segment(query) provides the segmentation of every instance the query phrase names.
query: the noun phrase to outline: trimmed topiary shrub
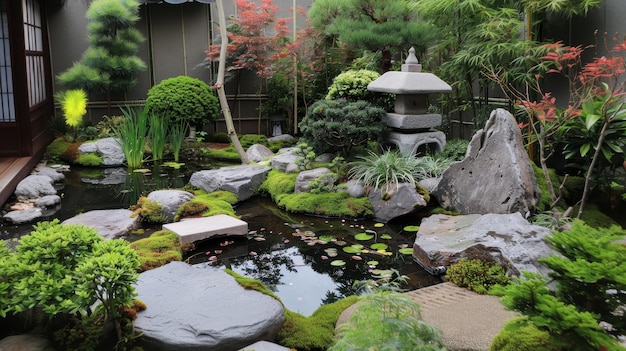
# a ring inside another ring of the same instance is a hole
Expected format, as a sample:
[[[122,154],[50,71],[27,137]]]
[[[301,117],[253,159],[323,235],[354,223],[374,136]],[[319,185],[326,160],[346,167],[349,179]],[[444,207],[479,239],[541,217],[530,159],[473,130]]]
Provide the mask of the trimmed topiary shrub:
[[[463,287],[481,294],[487,294],[492,285],[506,285],[510,282],[510,278],[506,274],[504,268],[495,262],[487,261],[476,259],[463,259],[449,267],[446,273],[446,279],[458,286]]]
[[[219,116],[220,110],[219,102],[209,85],[198,79],[186,76],[178,76],[171,78],[165,79],[150,89],[147,94],[146,107],[149,113],[166,117],[171,121],[177,122],[182,120],[194,125],[203,125],[214,120]]]
[[[354,147],[366,145],[371,140],[380,140],[387,126],[382,122],[382,118],[385,113],[383,109],[365,101],[350,101],[341,99],[339,100],[321,100],[314,103],[307,114],[300,123],[302,138],[306,140],[307,144],[313,148],[316,154],[320,154],[328,152],[337,153],[346,157]]]
[[[325,98],[326,100],[345,99],[351,101],[356,101],[361,100],[368,101],[388,111],[392,109],[395,97],[391,94],[386,94],[370,91],[367,88],[368,84],[380,77],[379,73],[375,71],[363,69],[357,70],[349,70],[338,75],[334,78],[332,83]]]

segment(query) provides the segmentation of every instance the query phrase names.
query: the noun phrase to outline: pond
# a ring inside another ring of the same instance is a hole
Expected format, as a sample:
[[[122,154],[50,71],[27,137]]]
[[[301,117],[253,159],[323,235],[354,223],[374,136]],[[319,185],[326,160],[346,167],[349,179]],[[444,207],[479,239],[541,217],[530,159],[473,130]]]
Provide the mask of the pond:
[[[224,237],[200,243],[187,253],[185,260],[192,264],[203,263],[222,268],[229,268],[240,274],[260,280],[279,296],[288,309],[308,316],[321,305],[355,293],[354,282],[372,279],[375,275],[395,270],[409,278],[407,289],[415,289],[440,282],[440,278],[429,274],[413,261],[410,252],[416,233],[403,230],[408,225],[419,225],[419,218],[413,218],[408,222],[383,225],[370,220],[363,220],[323,218],[285,212],[277,207],[269,198],[255,197],[237,205],[235,213],[248,223],[250,234],[246,237]],[[74,167],[67,173],[63,186],[59,191],[63,198],[60,206],[41,220],[58,218],[62,221],[79,213],[99,209],[127,208],[136,202],[139,196],[156,189],[181,188],[186,185],[191,174],[197,170],[218,167],[210,164],[187,166],[180,169],[148,164],[150,171],[127,173],[125,168],[97,169]],[[0,239],[16,238],[31,231],[33,224],[13,225],[2,223],[0,227]],[[145,235],[128,235],[127,240],[134,241],[160,229],[160,225],[144,225]]]

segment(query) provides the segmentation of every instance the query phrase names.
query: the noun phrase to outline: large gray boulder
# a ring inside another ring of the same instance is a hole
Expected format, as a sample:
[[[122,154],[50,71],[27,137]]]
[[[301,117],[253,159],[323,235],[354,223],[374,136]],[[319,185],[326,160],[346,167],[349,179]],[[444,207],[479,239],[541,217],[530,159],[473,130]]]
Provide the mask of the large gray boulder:
[[[54,182],[53,179],[48,176],[44,175],[29,175],[21,181],[18,184],[14,193],[20,202],[29,199],[35,199],[47,195],[56,195],[57,192],[53,185]]]
[[[443,215],[434,215],[423,219],[416,237],[413,248],[413,258],[430,272],[443,273],[446,267],[464,258],[494,261],[507,268],[508,274],[519,275],[521,271],[537,272],[547,276],[549,269],[544,265],[538,262],[539,258],[548,256],[554,252],[545,238],[551,233],[547,228],[531,224],[518,213],[510,214],[476,214],[455,216]]]
[[[50,177],[51,178],[53,182],[58,182],[62,181],[65,177],[66,176],[62,173],[53,168],[49,167],[44,167],[42,168],[36,172],[37,175],[41,175]]]
[[[297,148],[293,147],[279,150],[279,153],[271,157],[271,164],[272,168],[288,173],[292,173],[297,171],[298,167],[295,160],[302,157],[296,154],[295,151]]]
[[[147,309],[139,313],[135,323],[136,331],[143,336],[138,340],[146,350],[167,351],[172,350],[234,351],[261,340],[273,340],[284,321],[284,309],[281,303],[275,299],[257,291],[241,287],[234,278],[220,269],[205,265],[194,266],[181,262],[171,262],[166,265],[140,274],[136,287],[138,299],[146,303]]]
[[[267,147],[263,145],[259,144],[254,144],[250,146],[246,152],[246,155],[250,161],[255,162],[259,162],[270,157],[274,155],[274,153]]]
[[[192,174],[189,183],[193,186],[205,190],[208,194],[219,189],[229,191],[236,194],[240,202],[248,199],[256,193],[260,185],[266,178],[271,168],[267,166],[243,165],[218,168],[220,169],[199,171]]]
[[[126,160],[121,146],[117,139],[112,137],[110,137],[91,142],[86,142],[79,146],[78,151],[81,154],[95,153],[102,157],[104,166],[121,166]]]
[[[95,210],[83,213],[63,221],[62,224],[81,224],[96,229],[98,234],[106,239],[114,239],[128,234],[130,231],[138,228],[140,224],[140,219],[138,216],[132,217],[132,211],[125,209],[113,209],[111,210]]]
[[[294,193],[305,193],[309,191],[309,184],[317,179],[321,177],[325,177],[325,180],[321,180],[324,181],[331,182],[334,184],[336,176],[331,175],[332,171],[330,169],[323,167],[317,168],[300,172],[296,178],[294,190]]]
[[[540,194],[530,161],[526,152],[519,127],[511,114],[502,108],[493,111],[484,128],[476,132],[469,144],[465,159],[450,165],[443,173],[437,187],[431,194],[436,197],[440,204],[446,208],[452,209],[464,214],[478,214],[495,213],[502,214],[518,212],[525,215],[533,211],[536,207]]]
[[[193,199],[194,195],[186,191],[172,189],[170,190],[159,190],[148,193],[147,199],[151,201],[159,204],[162,208],[161,212],[164,219],[168,222],[172,222],[174,219],[177,211],[179,207]]]
[[[376,220],[386,223],[391,220],[398,217],[413,213],[427,205],[426,201],[422,195],[418,193],[414,185],[407,183],[399,183],[396,187],[392,186],[387,192],[379,189],[374,189],[370,190],[368,197],[373,207]]]
[[[42,217],[43,213],[41,208],[29,208],[31,209],[17,210],[11,211],[7,213],[3,216],[4,219],[14,224],[27,223],[39,218]]]

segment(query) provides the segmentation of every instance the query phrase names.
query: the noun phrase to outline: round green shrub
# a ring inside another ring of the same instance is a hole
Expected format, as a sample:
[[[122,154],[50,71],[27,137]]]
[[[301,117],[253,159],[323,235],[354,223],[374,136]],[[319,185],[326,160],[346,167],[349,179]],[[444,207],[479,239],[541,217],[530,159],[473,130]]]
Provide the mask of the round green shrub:
[[[446,279],[458,286],[463,287],[481,294],[486,294],[493,285],[506,285],[510,282],[510,278],[506,274],[504,268],[495,262],[476,259],[463,259],[449,267],[446,273]]]
[[[350,101],[343,99],[338,100],[320,100],[311,105],[308,113],[299,124],[302,134],[302,138],[306,140],[307,144],[312,147],[316,154],[320,154],[329,152],[347,156],[354,147],[366,145],[368,141],[380,139],[386,127],[382,120],[385,110],[366,101]]]
[[[334,78],[326,96],[326,100],[344,99],[352,101],[364,100],[369,101],[375,105],[390,111],[394,103],[394,97],[389,94],[384,94],[367,90],[367,85],[381,76],[378,72],[365,69],[358,70],[349,70],[341,73]]]
[[[548,332],[540,329],[525,318],[518,318],[507,322],[504,327],[494,338],[490,347],[490,351],[533,351],[537,350],[552,351],[563,351],[566,349]]]
[[[171,121],[177,122],[183,120],[193,125],[203,125],[217,119],[220,111],[219,102],[209,85],[198,79],[186,76],[179,76],[171,78],[165,79],[150,89],[147,94],[146,107],[149,113],[167,117]]]

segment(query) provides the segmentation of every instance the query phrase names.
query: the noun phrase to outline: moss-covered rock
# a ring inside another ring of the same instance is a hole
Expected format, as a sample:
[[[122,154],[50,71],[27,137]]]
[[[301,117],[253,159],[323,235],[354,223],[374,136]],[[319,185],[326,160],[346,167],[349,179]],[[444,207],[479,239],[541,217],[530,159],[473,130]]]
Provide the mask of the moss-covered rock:
[[[162,223],[169,222],[163,217],[162,210],[162,205],[157,202],[151,200],[144,196],[143,196],[138,199],[137,204],[131,207],[133,211],[132,217],[140,216],[143,221],[151,222],[156,223]]]
[[[88,153],[86,154],[80,154],[76,160],[75,162],[78,164],[85,166],[101,166],[103,163],[103,159],[100,155],[93,153]]]
[[[344,192],[338,192],[336,193],[328,193],[312,194],[308,193],[290,194],[279,195],[276,200],[276,204],[280,207],[286,209],[287,211],[329,216],[359,218],[372,216],[374,212],[371,203],[367,197],[357,198],[350,197],[348,193]]]
[[[176,213],[174,220],[177,221],[182,218],[196,216],[200,215],[205,217],[220,214],[225,214],[237,218],[238,216],[236,215],[232,205],[238,202],[237,194],[227,191],[216,191],[208,194],[201,190],[196,190],[194,193],[195,197],[190,201],[181,206]]]
[[[140,270],[144,271],[159,267],[172,261],[182,261],[182,248],[177,235],[173,232],[166,230],[162,230],[154,233],[147,238],[137,240],[131,243],[130,247],[136,251],[140,260]]]
[[[298,175],[297,173],[288,173],[282,172],[276,169],[274,169],[269,172],[267,177],[264,182],[260,185],[259,190],[260,193],[266,193],[270,195],[275,202],[276,200],[276,196],[284,194],[293,194],[295,187],[296,179]]]

